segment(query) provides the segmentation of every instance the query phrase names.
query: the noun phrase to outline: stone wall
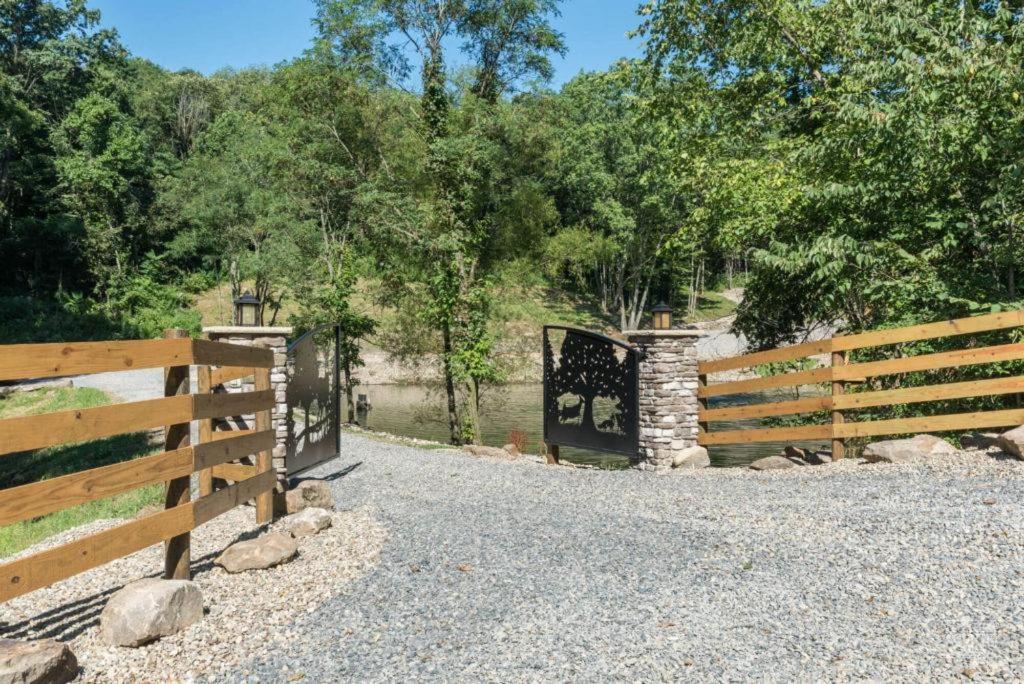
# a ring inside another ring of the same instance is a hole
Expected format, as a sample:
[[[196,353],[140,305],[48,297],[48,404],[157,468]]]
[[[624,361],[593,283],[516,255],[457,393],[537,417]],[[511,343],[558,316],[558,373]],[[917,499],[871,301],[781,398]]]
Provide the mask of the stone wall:
[[[695,330],[646,330],[626,333],[630,343],[642,348],[644,352],[639,365],[639,450],[633,464],[639,469],[661,471],[670,469],[683,451],[697,445],[698,423],[698,375],[697,342],[703,333]]]
[[[286,449],[287,427],[286,421],[287,409],[287,401],[286,397],[288,380],[287,365],[287,351],[288,339],[293,333],[292,327],[207,327],[202,330],[210,340],[246,346],[254,346],[271,349],[274,353],[274,366],[271,372],[271,386],[275,394],[275,406],[272,412],[272,426],[275,431],[277,443],[273,451],[273,467],[276,472],[281,492],[286,489],[287,478]],[[227,384],[226,389],[230,392],[244,392],[255,391],[252,377],[243,380],[234,380]],[[253,415],[243,417],[249,427],[252,427]],[[242,426],[232,425],[232,429],[241,429]]]

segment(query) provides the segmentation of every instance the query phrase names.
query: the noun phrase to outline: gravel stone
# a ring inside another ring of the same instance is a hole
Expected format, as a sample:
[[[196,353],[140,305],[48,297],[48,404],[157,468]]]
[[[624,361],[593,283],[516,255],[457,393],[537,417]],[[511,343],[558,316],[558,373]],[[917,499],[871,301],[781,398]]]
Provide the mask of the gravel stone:
[[[209,613],[186,630],[134,650],[106,645],[99,636],[98,617],[106,601],[120,588],[144,576],[157,577],[163,566],[161,544],[0,605],[0,638],[26,639],[53,638],[66,642],[73,649],[82,668],[79,681],[109,683],[238,681],[246,676],[244,665],[251,658],[268,658],[285,643],[303,638],[292,626],[324,602],[345,591],[348,584],[364,574],[374,564],[387,535],[371,510],[364,508],[334,514],[332,527],[313,537],[299,540],[300,555],[288,564],[252,573],[230,574],[213,565],[214,558],[234,541],[255,537],[261,529],[256,526],[252,507],[239,507],[211,521],[192,533],[193,579],[202,591]],[[122,521],[99,521],[62,533],[24,552],[28,554],[116,525]],[[279,521],[272,528],[284,532]]]
[[[971,671],[976,679],[1024,677],[1024,471],[1021,463],[977,453],[932,456],[925,464],[868,466],[849,458],[830,465],[766,472],[732,469],[679,471],[660,477],[635,471],[607,471],[481,460],[453,451],[415,449],[344,435],[343,461],[318,468],[312,476],[346,473],[331,483],[344,501],[369,506],[389,528],[389,538],[376,569],[287,628],[292,633],[269,658],[256,656],[243,668],[250,682],[307,681],[660,681],[684,678],[694,681],[946,681]]]

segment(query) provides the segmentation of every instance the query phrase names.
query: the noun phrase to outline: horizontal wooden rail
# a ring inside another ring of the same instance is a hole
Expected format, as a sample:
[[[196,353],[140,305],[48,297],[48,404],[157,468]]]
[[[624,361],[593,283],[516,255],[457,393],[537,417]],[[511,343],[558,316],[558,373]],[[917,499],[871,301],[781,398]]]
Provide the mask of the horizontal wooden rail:
[[[847,438],[907,434],[919,432],[934,432],[1014,426],[1024,424],[1024,409],[1003,410],[893,419],[860,423],[850,422],[835,426],[835,435],[840,438]]]
[[[211,434],[210,438],[214,443],[221,440],[230,439],[238,435],[253,434],[255,431],[251,429],[242,429],[238,430],[223,430],[215,431]]]
[[[703,422],[741,420],[775,416],[788,415],[821,411],[832,409],[832,396],[817,396],[794,400],[708,409],[701,408],[698,412],[698,421]]]
[[[751,379],[727,382],[698,388],[698,397],[704,398],[718,396],[761,391],[780,388],[817,384],[830,381],[832,377],[832,369],[828,367]]]
[[[849,335],[833,337],[832,342],[834,351],[844,351],[967,334],[1001,330],[1024,326],[1024,311],[1010,311],[893,329],[879,330]]]
[[[833,402],[835,409],[855,409],[894,405],[917,403],[963,398],[1002,395],[1017,393],[1024,393],[1024,377],[1007,377],[954,383],[849,394],[836,397]]]
[[[233,366],[238,366],[254,368],[272,368],[274,364],[274,356],[273,351],[269,349],[228,344],[207,340],[193,340],[193,363],[200,365]]]
[[[149,400],[0,420],[0,456],[67,443],[81,442],[141,431],[166,425],[185,423],[195,419],[241,415],[272,408],[274,404],[273,390],[247,393],[228,393],[212,395],[181,395]]]
[[[712,445],[794,441],[822,439],[830,439],[832,435],[832,425],[812,425],[804,426],[734,430],[715,432],[706,432],[698,435],[698,444],[706,446]]]
[[[211,387],[219,386],[238,379],[242,379],[253,375],[255,371],[254,368],[226,366],[227,367],[216,368],[211,371]]]
[[[175,367],[195,364],[268,368],[274,367],[272,350],[201,340],[179,339],[152,340],[0,345],[0,381],[47,378],[164,367]]]
[[[140,431],[165,425],[188,422],[192,415],[192,396],[182,395],[129,403],[104,406],[7,419],[0,421],[0,455],[14,453],[67,443],[81,442]]]
[[[213,477],[235,482],[245,480],[259,474],[259,472],[256,466],[231,463],[215,466],[211,469]]]
[[[274,487],[277,481],[274,471],[266,471],[257,476],[200,499],[153,514],[83,538],[67,544],[0,565],[0,603],[144,549],[150,546],[189,532],[212,519]]]
[[[970,365],[978,365],[1024,359],[1024,344],[1016,343],[997,346],[967,349],[846,365],[833,369],[833,377],[838,380],[854,380],[885,375],[960,367]]]
[[[275,401],[275,395],[272,389],[252,392],[240,393],[198,394],[193,396],[194,402],[193,418],[198,419],[237,416],[273,408]]]
[[[726,358],[702,362],[698,364],[700,374],[709,374],[750,367],[771,363],[789,361],[816,355],[830,353],[832,349],[832,339],[825,339],[800,344]]]
[[[248,456],[274,446],[276,437],[272,431],[257,433],[162,453],[16,487],[0,490],[0,525],[5,525],[41,516],[70,507],[109,497],[142,487],[189,475],[194,472]]]

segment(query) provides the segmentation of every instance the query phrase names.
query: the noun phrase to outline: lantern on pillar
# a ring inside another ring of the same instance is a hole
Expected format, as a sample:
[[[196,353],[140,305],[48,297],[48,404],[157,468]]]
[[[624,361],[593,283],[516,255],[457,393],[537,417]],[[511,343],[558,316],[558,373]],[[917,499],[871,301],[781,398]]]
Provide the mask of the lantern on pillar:
[[[234,300],[235,318],[235,324],[238,326],[257,326],[259,323],[259,314],[261,302],[252,292],[247,290],[244,294]]]
[[[672,323],[672,308],[664,302],[661,302],[651,309],[653,321],[653,330],[667,330],[671,329]]]

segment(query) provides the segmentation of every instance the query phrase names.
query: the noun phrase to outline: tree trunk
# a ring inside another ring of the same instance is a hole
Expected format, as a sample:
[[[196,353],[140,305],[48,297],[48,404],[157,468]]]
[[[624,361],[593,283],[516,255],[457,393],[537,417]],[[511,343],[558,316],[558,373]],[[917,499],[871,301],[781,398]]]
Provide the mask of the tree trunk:
[[[347,405],[347,423],[351,425],[356,423],[356,413],[354,399],[354,386],[352,381],[351,366],[350,360],[346,359],[342,361],[344,378],[344,386]]]
[[[482,445],[482,436],[479,407],[479,381],[475,378],[471,378],[468,387],[470,395],[467,408],[471,423],[472,435],[471,440],[473,444]]]
[[[447,401],[448,418],[450,433],[450,440],[453,445],[461,445],[461,429],[458,416],[454,380],[451,367],[451,362],[453,351],[450,326],[446,323],[442,326],[443,348],[442,360],[443,364],[445,389]]]

